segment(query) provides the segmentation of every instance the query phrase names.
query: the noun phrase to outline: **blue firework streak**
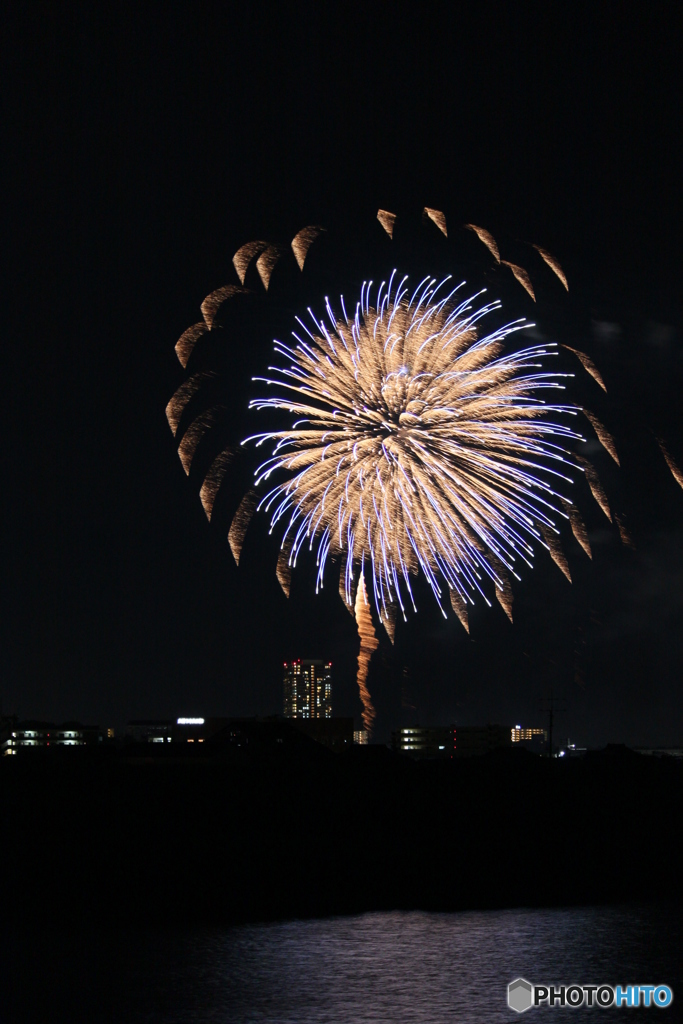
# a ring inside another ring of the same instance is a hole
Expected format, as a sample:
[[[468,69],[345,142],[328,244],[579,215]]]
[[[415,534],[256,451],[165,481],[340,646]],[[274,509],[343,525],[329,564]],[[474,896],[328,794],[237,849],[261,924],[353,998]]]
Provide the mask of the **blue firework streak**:
[[[354,584],[364,571],[372,578],[374,597],[381,619],[390,621],[396,606],[415,605],[410,577],[423,572],[444,615],[444,595],[449,593],[453,607],[484,594],[488,578],[503,592],[508,569],[514,574],[519,561],[531,566],[535,542],[552,549],[559,516],[567,519],[569,469],[578,469],[568,447],[582,437],[561,420],[580,411],[576,406],[544,401],[544,392],[562,390],[565,375],[544,370],[544,360],[557,352],[554,342],[514,349],[507,339],[530,325],[522,318],[484,334],[481,326],[501,305],[467,293],[465,283],[425,278],[413,289],[394,271],[388,283],[365,282],[351,316],[341,297],[337,315],[326,298],[324,316],[299,321],[292,345],[274,343],[286,365],[269,368],[271,378],[255,378],[277,389],[276,396],[252,401],[251,408],[277,410],[293,417],[289,427],[258,434],[242,442],[273,443],[272,455],[256,470],[257,487],[275,474],[282,478],[259,502],[271,517],[271,530],[283,528],[282,552],[291,567],[304,545],[317,550],[318,587],[330,556],[342,557],[344,598],[351,606]]]

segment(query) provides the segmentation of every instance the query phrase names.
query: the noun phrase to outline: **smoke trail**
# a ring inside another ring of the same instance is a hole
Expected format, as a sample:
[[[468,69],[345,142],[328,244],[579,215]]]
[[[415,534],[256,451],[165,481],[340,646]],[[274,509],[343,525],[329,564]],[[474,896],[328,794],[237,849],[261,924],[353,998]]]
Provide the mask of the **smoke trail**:
[[[370,660],[373,653],[379,645],[374,629],[366,592],[364,577],[361,573],[356,595],[355,614],[360,640],[360,648],[358,656],[358,668],[357,679],[360,695],[364,709],[362,715],[364,727],[370,737],[376,713],[367,686],[367,678]]]

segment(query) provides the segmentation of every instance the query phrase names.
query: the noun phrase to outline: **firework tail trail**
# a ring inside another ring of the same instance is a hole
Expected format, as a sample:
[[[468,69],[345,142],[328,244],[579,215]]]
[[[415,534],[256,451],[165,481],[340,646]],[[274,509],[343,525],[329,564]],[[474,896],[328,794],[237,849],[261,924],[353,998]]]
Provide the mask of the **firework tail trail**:
[[[603,379],[597,367],[590,357],[581,351],[567,345],[561,346],[571,352],[577,357],[586,371],[598,384],[604,392],[607,392],[607,388]]]
[[[683,488],[683,473],[671,456],[665,443],[661,438],[657,437],[657,442],[669,469],[677,483]]]
[[[367,685],[367,679],[370,660],[372,655],[379,645],[374,629],[372,618],[367,598],[364,576],[361,574],[357,589],[355,605],[355,615],[360,641],[360,648],[358,656],[358,667],[357,680],[363,708],[362,720],[369,739],[371,735],[376,714]]]

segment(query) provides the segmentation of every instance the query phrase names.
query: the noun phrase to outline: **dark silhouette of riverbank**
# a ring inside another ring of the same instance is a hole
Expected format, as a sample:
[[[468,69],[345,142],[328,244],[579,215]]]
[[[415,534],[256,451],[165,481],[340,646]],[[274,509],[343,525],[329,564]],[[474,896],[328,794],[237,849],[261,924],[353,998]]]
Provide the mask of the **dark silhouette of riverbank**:
[[[3,902],[10,920],[83,921],[224,922],[351,913],[392,908],[442,910],[606,902],[636,899],[680,899],[683,762],[610,747],[575,760],[547,760],[518,749],[450,762],[413,761],[380,747],[359,747],[338,755],[299,735],[293,743],[206,748],[180,758],[170,750],[151,757],[149,745],[106,750],[26,751],[0,762],[4,872]]]

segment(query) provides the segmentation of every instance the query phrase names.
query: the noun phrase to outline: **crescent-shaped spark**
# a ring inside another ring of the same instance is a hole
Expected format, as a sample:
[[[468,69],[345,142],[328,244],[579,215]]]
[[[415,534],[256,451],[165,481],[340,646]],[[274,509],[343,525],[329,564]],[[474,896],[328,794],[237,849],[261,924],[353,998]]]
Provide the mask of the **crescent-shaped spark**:
[[[528,272],[520,266],[505,260],[500,260],[501,264],[507,266],[512,272],[517,281],[523,286],[534,302],[536,301],[533,286]]]
[[[500,261],[500,255],[498,246],[493,236],[488,230],[473,224],[467,224],[463,226],[469,230],[473,231],[490,252],[498,264]]]
[[[447,228],[445,216],[443,212],[432,208],[425,207],[423,213],[424,217],[425,216],[435,224],[445,237],[447,237]]]
[[[231,550],[236,563],[238,566],[246,533],[256,508],[258,499],[255,491],[251,488],[243,497],[234,516],[229,530],[228,539]]]
[[[240,280],[241,284],[244,285],[247,271],[252,262],[262,251],[268,247],[269,243],[262,241],[252,241],[245,244],[238,249],[233,258],[233,264]]]
[[[683,473],[678,466],[670,454],[667,447],[662,439],[657,438],[657,441],[664,458],[674,478],[681,488],[683,488]]]
[[[545,262],[553,271],[564,286],[568,292],[568,282],[563,270],[558,260],[545,249],[538,245],[533,244],[533,246]]]
[[[303,271],[306,258],[309,250],[312,245],[324,230],[322,227],[312,225],[304,228],[299,231],[292,240],[291,245],[293,251],[300,270]]]
[[[232,445],[225,448],[213,461],[206,475],[200,491],[200,499],[208,520],[211,521],[215,501],[224,477],[227,470],[235,458],[237,449]]]
[[[216,316],[224,302],[238,294],[247,294],[249,290],[233,285],[226,285],[216,290],[206,297],[201,305],[201,311],[207,326],[211,330],[214,325]]]
[[[178,340],[175,347],[175,351],[179,361],[185,370],[190,357],[195,346],[200,337],[207,333],[208,328],[205,320],[187,329]]]
[[[594,379],[605,392],[607,392],[607,388],[601,375],[595,364],[588,355],[579,350],[567,345],[563,345],[563,347],[574,354],[579,360],[588,374]]]
[[[377,213],[377,219],[391,239],[393,237],[394,226],[396,219],[396,214],[390,212],[385,210],[379,209]]]
[[[591,424],[596,435],[601,444],[619,466],[620,463],[614,439],[601,422],[595,415],[585,408],[582,411]]]

